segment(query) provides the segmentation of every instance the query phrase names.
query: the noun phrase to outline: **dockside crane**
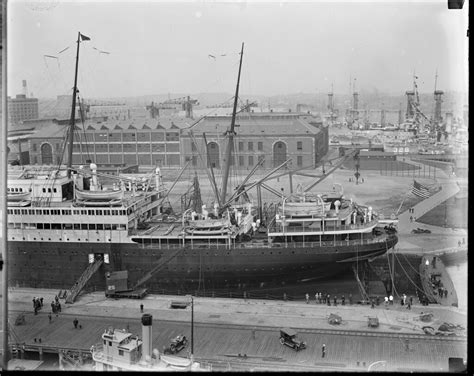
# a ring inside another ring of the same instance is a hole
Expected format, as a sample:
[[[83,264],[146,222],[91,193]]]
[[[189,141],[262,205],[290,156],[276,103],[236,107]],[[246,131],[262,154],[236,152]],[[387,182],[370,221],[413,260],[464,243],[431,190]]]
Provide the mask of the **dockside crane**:
[[[181,109],[186,112],[186,117],[192,119],[193,117],[193,106],[198,105],[199,105],[199,101],[196,99],[191,99],[190,96],[185,96],[187,97],[182,97],[173,99],[169,99],[163,102],[159,103],[158,104],[158,109],[175,109],[177,105],[181,105]]]

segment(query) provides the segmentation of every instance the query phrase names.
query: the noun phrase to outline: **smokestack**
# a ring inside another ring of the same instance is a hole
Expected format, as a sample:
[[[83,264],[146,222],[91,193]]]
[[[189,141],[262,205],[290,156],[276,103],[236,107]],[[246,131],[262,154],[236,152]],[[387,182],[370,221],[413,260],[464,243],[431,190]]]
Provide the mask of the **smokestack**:
[[[22,80],[22,94],[26,95],[24,96],[27,97],[28,97],[27,82],[26,80]]]
[[[141,319],[142,325],[142,339],[143,343],[142,360],[151,359],[152,353],[152,314],[143,314]]]

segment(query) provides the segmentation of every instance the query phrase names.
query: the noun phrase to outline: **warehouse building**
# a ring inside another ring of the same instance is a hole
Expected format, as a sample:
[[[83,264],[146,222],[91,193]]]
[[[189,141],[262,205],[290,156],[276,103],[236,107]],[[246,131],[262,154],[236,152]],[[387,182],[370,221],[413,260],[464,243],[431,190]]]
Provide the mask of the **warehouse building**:
[[[287,112],[283,113],[278,112],[255,113],[249,112],[236,115],[233,155],[229,163],[236,169],[251,170],[263,158],[263,168],[273,168],[290,159],[292,168],[307,167],[313,167],[328,152],[328,130],[321,120],[308,114]],[[192,166],[202,167],[206,164],[210,164],[213,168],[223,168],[227,143],[225,134],[230,128],[231,116],[210,116],[204,118],[181,135],[182,159],[181,164],[191,161]],[[204,140],[204,136],[207,142],[209,161],[205,157],[206,146]],[[192,135],[196,139],[196,145],[192,141]]]

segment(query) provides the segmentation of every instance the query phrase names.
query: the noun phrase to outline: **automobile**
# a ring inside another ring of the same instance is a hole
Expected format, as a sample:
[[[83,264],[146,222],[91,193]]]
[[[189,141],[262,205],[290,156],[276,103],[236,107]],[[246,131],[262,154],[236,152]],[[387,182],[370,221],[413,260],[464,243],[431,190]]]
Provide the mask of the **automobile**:
[[[179,335],[177,336],[171,340],[171,343],[169,347],[165,349],[165,353],[168,354],[175,354],[185,348],[188,342],[187,338],[183,335]]]
[[[281,329],[280,330],[280,341],[281,345],[285,345],[297,351],[301,350],[306,348],[306,343],[298,340],[297,338],[296,340],[297,333],[293,329],[287,328],[283,328]]]
[[[428,233],[428,234],[432,232],[428,229],[416,228],[417,229],[413,229],[412,232],[413,234]]]

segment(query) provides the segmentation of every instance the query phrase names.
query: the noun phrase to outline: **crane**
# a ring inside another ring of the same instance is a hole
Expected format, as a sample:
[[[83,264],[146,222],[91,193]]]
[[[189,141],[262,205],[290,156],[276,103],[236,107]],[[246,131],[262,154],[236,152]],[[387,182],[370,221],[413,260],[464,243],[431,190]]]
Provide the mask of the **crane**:
[[[185,96],[187,97],[182,97],[173,99],[169,99],[163,102],[159,103],[158,104],[158,108],[161,109],[176,109],[176,105],[181,105],[181,109],[186,112],[186,117],[192,119],[193,117],[192,109],[194,105],[199,105],[199,103],[197,99],[191,99],[190,96]]]

